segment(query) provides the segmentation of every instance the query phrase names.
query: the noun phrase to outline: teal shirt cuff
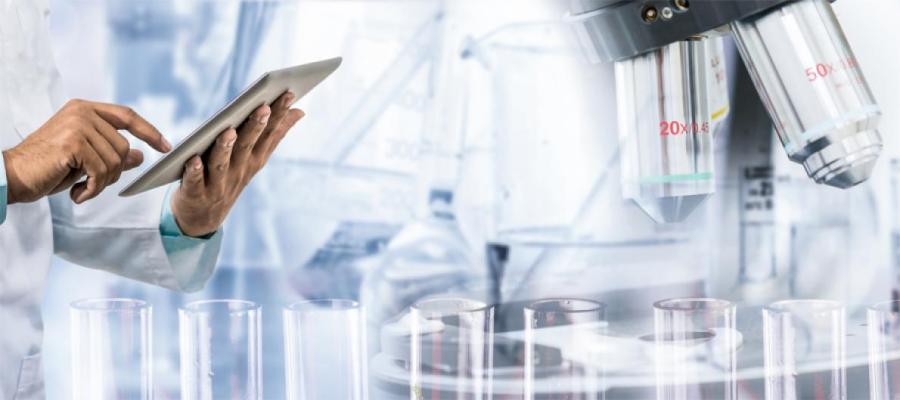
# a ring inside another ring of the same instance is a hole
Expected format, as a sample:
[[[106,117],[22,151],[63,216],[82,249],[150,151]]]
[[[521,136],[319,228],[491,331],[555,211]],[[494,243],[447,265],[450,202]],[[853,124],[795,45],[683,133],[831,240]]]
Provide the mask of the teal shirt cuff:
[[[201,244],[205,243],[216,235],[218,231],[199,238],[185,235],[178,226],[171,208],[171,201],[172,189],[170,188],[165,196],[160,223],[160,232],[164,240],[164,246],[167,238],[179,241],[171,243],[180,243],[183,239],[185,244]],[[167,252],[171,253],[167,247]]]
[[[189,292],[201,289],[213,270],[221,243],[222,234],[221,229],[205,237],[197,238],[185,235],[178,226],[171,208],[171,197],[174,186],[166,194],[162,211],[159,229],[164,250],[178,282],[182,290]]]
[[[7,191],[8,187],[7,182],[7,177],[5,169],[5,159],[0,153],[0,224],[5,223],[8,202]]]

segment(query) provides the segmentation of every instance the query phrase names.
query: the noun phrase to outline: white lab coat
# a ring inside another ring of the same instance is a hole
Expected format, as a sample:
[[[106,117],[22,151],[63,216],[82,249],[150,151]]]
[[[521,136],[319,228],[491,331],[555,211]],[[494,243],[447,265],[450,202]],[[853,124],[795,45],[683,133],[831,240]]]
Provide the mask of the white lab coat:
[[[114,193],[106,193],[82,206],[75,206],[65,193],[29,204],[8,205],[6,221],[0,226],[0,400],[43,399],[43,372],[40,360],[43,327],[41,313],[42,293],[53,253],[72,262],[177,290],[196,289],[211,273],[214,260],[209,254],[218,250],[218,240],[182,252],[170,260],[163,247],[159,230],[161,208],[165,191],[156,191],[133,199],[118,199]],[[0,146],[3,150],[13,147],[47,120],[62,102],[58,87],[58,75],[52,59],[47,20],[49,13],[47,0],[0,0]]]

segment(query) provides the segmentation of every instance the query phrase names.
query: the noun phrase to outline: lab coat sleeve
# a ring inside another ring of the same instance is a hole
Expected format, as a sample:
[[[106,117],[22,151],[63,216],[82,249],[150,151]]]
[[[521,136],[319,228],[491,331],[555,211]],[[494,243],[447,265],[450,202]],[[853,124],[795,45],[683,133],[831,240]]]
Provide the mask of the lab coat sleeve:
[[[221,244],[221,230],[207,239],[190,238],[181,234],[168,207],[168,195],[165,189],[153,191],[135,197],[121,198],[116,195],[117,190],[108,189],[98,197],[81,205],[75,205],[65,192],[51,197],[51,211],[53,216],[54,250],[57,255],[71,262],[87,267],[106,271],[125,277],[179,291],[190,292],[201,290],[213,271]]]
[[[8,202],[7,193],[7,181],[5,167],[5,160],[1,154],[0,157],[0,225],[2,225],[6,218],[6,211]]]

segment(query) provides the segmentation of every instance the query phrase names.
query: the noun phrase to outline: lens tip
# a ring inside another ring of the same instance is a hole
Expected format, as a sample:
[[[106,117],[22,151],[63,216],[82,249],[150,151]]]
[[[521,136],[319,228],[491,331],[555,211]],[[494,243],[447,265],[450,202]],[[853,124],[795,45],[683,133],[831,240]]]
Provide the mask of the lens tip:
[[[858,162],[848,167],[830,174],[823,179],[822,183],[834,187],[845,189],[858,185],[868,179],[871,174],[877,159],[872,157],[863,162]]]
[[[871,174],[883,146],[880,135],[877,130],[865,130],[852,135],[830,145],[812,154],[802,162],[808,174],[815,182],[842,189],[850,188],[867,180]]]
[[[695,195],[654,197],[647,198],[633,199],[640,209],[658,223],[673,223],[682,222],[709,197],[709,194],[699,194]]]

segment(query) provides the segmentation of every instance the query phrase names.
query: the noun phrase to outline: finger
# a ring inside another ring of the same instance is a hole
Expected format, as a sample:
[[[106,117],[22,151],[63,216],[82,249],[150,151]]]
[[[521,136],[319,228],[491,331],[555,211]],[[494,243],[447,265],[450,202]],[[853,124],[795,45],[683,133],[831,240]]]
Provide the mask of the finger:
[[[293,103],[295,99],[295,95],[290,91],[288,91],[283,94],[270,106],[272,113],[267,126],[261,135],[261,139],[266,137],[273,133],[278,128],[289,112],[290,107]]]
[[[85,145],[77,156],[83,170],[87,176],[86,180],[75,184],[72,188],[70,193],[72,200],[79,204],[91,199],[99,195],[105,187],[103,183],[107,173],[106,166],[98,153],[89,145]]]
[[[185,194],[191,197],[200,197],[204,193],[205,187],[205,181],[202,160],[200,156],[195,155],[186,163],[182,178],[181,187]]]
[[[92,106],[97,114],[112,126],[117,129],[123,129],[127,130],[136,137],[160,152],[171,152],[172,146],[154,126],[148,122],[136,112],[130,108],[112,104],[98,103],[92,103]]]
[[[290,109],[287,114],[278,127],[270,134],[261,138],[253,150],[253,157],[259,160],[263,163],[271,156],[277,146],[286,135],[305,115],[304,111],[297,109]]]
[[[102,183],[104,187],[117,182],[124,167],[124,159],[116,150],[112,145],[101,133],[94,131],[86,134],[85,137],[96,152],[100,157],[106,166],[106,173],[103,177]]]
[[[209,154],[207,161],[209,172],[209,176],[207,184],[213,191],[222,191],[226,187],[229,168],[233,147],[237,138],[237,133],[235,129],[229,128],[219,136]]]
[[[124,159],[128,154],[130,147],[128,140],[115,128],[99,116],[95,116],[93,123],[95,128],[113,147],[118,154]]]
[[[271,114],[271,107],[264,105],[256,109],[244,122],[238,131],[238,138],[236,143],[236,147],[232,152],[232,165],[237,168],[244,168],[251,154],[253,147],[268,124]]]
[[[124,170],[130,170],[135,168],[139,166],[143,163],[143,154],[140,150],[134,149],[130,149],[125,159],[124,164]]]

